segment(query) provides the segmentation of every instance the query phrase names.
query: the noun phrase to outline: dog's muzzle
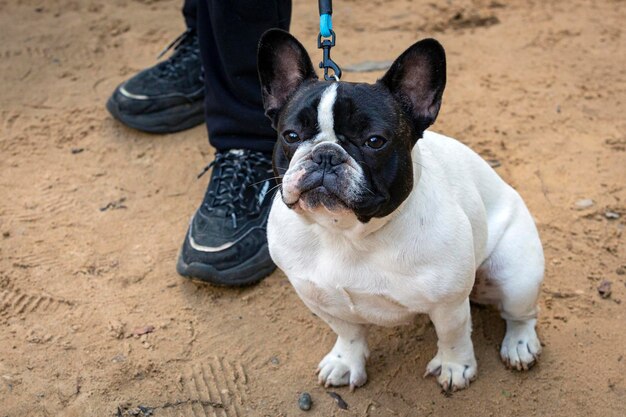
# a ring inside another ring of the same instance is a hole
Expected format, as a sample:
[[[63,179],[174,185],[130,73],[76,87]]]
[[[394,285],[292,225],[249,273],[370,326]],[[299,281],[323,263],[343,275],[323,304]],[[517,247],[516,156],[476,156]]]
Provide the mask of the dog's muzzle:
[[[345,150],[335,143],[325,142],[314,146],[308,155],[301,158],[295,166],[288,171],[283,179],[283,200],[288,206],[292,206],[300,200],[309,208],[313,208],[321,204],[330,209],[351,207],[360,193],[360,182],[363,176],[361,168]]]

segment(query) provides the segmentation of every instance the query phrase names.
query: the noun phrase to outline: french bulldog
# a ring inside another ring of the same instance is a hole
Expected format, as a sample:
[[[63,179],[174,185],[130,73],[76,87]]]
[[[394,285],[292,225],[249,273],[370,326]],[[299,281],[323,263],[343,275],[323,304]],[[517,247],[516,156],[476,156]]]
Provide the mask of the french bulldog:
[[[438,336],[438,354],[427,364],[425,376],[434,375],[445,392],[466,388],[478,373],[471,337],[470,301],[498,306],[507,328],[499,353],[506,366],[527,371],[537,360],[542,348],[536,332],[537,300],[544,272],[543,249],[534,221],[520,195],[471,149],[454,139],[426,130],[438,116],[446,80],[445,49],[434,39],[420,40],[399,56],[380,80],[373,84],[319,81],[306,50],[292,35],[280,30],[269,30],[259,42],[258,65],[265,110],[279,136],[273,152],[274,171],[281,184],[271,207],[267,228],[269,254],[286,275],[305,304],[337,333],[336,344],[318,365],[319,382],[328,386],[350,385],[351,390],[366,383],[367,325],[394,326],[410,322],[418,314],[428,314]]]

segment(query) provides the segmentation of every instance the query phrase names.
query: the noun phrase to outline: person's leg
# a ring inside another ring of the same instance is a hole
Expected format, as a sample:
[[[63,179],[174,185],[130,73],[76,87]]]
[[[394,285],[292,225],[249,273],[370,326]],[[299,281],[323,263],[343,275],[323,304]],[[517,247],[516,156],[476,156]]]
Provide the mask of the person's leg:
[[[193,30],[197,30],[197,24],[198,4],[198,0],[184,0],[183,9],[182,7],[182,12],[185,22],[187,28]]]
[[[240,0],[234,1],[212,0],[200,0],[199,14],[202,23],[199,27],[201,55],[205,68],[206,97],[205,102],[206,121],[211,145],[219,150],[240,148],[271,153],[275,141],[276,135],[263,111],[261,92],[257,69],[257,48],[260,37],[267,29],[274,28],[289,29],[291,10],[291,0]]]
[[[155,133],[168,133],[187,129],[202,123],[204,119],[204,87],[196,26],[197,26],[197,0],[184,0],[183,13],[187,30],[166,49],[175,49],[170,57],[142,71],[125,81],[116,88],[107,103],[107,108],[114,117],[126,125],[140,130]]]
[[[213,171],[203,201],[191,220],[177,264],[177,271],[183,276],[213,284],[235,286],[256,283],[276,269],[267,249],[266,225],[275,183],[272,170],[270,154],[275,141],[276,135],[264,113],[256,65],[257,45],[262,33],[273,27],[288,29],[292,3],[287,0],[241,0],[235,1],[199,0],[197,24],[205,76],[206,100],[206,121],[211,145],[217,149],[215,159],[211,164]]]

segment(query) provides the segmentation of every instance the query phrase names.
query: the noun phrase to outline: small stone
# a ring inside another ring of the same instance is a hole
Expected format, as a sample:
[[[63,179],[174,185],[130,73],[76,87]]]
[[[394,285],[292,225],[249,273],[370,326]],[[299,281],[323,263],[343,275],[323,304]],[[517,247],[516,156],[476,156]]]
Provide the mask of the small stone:
[[[346,410],[348,409],[348,405],[345,401],[338,393],[334,392],[330,391],[332,392],[328,392],[328,395],[332,397],[335,401],[340,409]]]
[[[279,365],[280,363],[279,359],[277,358],[279,357],[273,356],[270,358],[270,362],[274,365]]]
[[[71,151],[72,154],[78,154],[83,152],[84,150],[84,148],[72,148]]]
[[[610,297],[611,293],[611,281],[605,280],[603,280],[597,288],[598,292],[602,298],[606,298]]]
[[[141,413],[142,413],[141,415],[146,417],[154,415],[153,414],[153,409],[149,407],[139,405],[138,408]]]
[[[110,322],[108,328],[109,331],[111,336],[116,339],[120,339],[124,338],[125,334],[125,323],[122,322],[117,320],[113,320],[115,321]]]
[[[626,266],[621,266],[616,269],[616,273],[619,275],[626,275]]]
[[[300,396],[298,401],[298,405],[301,410],[306,411],[310,410],[312,405],[312,400],[310,394],[306,392],[303,392]]]
[[[618,219],[620,218],[620,214],[615,212],[610,211],[606,211],[604,214],[604,215],[607,219],[612,220]]]
[[[591,199],[582,199],[575,202],[575,208],[578,210],[584,210],[594,205],[594,201]]]
[[[490,159],[486,161],[488,162],[488,163],[492,168],[496,168],[501,166],[501,162],[499,160],[495,159]]]
[[[149,333],[152,333],[155,329],[155,327],[151,325],[147,325],[142,327],[137,328],[132,331],[132,335],[136,337],[140,337]]]
[[[121,363],[126,361],[126,357],[125,356],[121,354],[116,354],[118,355],[112,356],[114,357],[110,360],[114,363]]]

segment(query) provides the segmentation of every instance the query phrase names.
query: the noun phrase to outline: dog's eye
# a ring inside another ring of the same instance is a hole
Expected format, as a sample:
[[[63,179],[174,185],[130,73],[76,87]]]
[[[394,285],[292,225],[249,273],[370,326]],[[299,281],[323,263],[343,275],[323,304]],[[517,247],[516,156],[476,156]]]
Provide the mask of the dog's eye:
[[[380,136],[372,136],[366,140],[366,145],[369,147],[373,149],[379,149],[387,143],[386,139]]]
[[[288,131],[283,134],[283,138],[284,138],[286,142],[291,143],[295,143],[301,140],[300,139],[299,135],[296,132],[292,131]]]

